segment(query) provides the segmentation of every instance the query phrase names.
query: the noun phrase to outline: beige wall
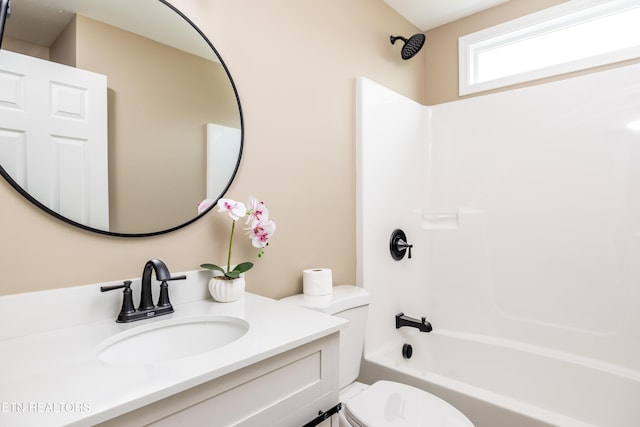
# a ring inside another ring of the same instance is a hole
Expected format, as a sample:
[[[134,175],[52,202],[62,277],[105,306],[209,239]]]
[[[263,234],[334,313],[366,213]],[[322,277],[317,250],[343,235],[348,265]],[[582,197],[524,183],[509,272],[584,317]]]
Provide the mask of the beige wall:
[[[238,88],[245,117],[245,150],[238,176],[229,193],[230,197],[243,200],[252,193],[267,202],[278,229],[264,257],[259,260],[241,233],[236,234],[235,261],[248,259],[257,262],[248,279],[248,290],[272,297],[280,297],[301,291],[301,270],[316,266],[333,268],[335,283],[354,283],[355,276],[355,77],[365,76],[416,100],[422,101],[424,66],[423,61],[401,61],[398,46],[389,45],[389,34],[412,34],[418,30],[397,15],[381,0],[327,0],[323,1],[255,0],[232,2],[221,0],[174,0],[175,4],[207,34],[228,66]],[[222,262],[230,224],[225,217],[214,212],[186,228],[167,235],[134,239],[96,235],[68,226],[35,208],[1,179],[0,263],[2,270],[0,294],[48,289],[139,276],[145,261],[153,257],[163,259],[173,271],[196,269],[201,262]]]
[[[2,49],[20,53],[31,56],[46,60],[49,60],[50,52],[49,48],[22,41],[23,40],[14,39],[10,37],[5,34],[2,41]]]
[[[76,43],[77,37],[77,25],[78,21],[76,16],[74,16],[66,27],[58,36],[49,48],[50,52],[50,60],[55,62],[73,67],[76,67],[77,53],[77,47]]]

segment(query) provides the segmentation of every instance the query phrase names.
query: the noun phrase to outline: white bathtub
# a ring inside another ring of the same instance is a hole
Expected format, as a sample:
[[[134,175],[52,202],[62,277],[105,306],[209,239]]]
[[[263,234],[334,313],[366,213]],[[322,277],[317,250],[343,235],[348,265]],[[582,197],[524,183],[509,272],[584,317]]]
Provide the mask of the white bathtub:
[[[360,380],[370,383],[378,379],[387,379],[407,383],[436,394],[453,404],[472,420],[476,427],[640,427],[640,373],[589,359],[514,342],[487,337],[440,330],[427,334],[423,333],[411,334],[411,339],[395,342],[365,357]],[[403,359],[401,348],[406,342],[412,345],[414,356],[410,359]]]

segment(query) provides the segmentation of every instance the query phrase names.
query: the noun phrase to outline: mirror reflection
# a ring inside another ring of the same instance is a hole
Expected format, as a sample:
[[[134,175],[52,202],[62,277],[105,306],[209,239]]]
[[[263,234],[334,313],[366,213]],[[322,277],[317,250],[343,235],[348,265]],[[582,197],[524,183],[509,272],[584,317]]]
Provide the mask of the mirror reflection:
[[[108,234],[125,235],[144,235],[159,234],[185,225],[197,218],[197,204],[205,198],[216,199],[223,195],[234,176],[242,152],[242,120],[239,100],[228,71],[207,39],[167,2],[158,0],[12,0],[0,54],[0,163],[3,173],[23,195],[55,215],[88,229]]]

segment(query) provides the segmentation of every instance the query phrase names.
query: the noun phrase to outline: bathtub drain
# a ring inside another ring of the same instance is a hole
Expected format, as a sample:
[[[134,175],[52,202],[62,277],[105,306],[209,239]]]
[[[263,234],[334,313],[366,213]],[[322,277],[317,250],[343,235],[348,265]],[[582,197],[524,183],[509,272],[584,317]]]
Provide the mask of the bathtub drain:
[[[404,344],[402,348],[402,352],[403,358],[408,359],[409,359],[412,357],[413,351],[412,346],[409,344]]]

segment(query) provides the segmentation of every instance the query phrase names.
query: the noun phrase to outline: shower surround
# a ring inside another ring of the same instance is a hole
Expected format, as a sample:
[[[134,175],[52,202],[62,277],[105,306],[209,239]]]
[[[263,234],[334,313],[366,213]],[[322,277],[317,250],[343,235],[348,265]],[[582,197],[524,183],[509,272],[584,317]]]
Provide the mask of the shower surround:
[[[460,408],[478,427],[545,426],[585,426],[628,427],[640,425],[640,262],[640,65],[631,65],[556,82],[432,106],[423,106],[366,79],[358,79],[357,217],[358,283],[373,294],[365,346],[364,379],[413,372],[404,380],[440,394]],[[389,236],[395,228],[402,228],[413,247],[413,259],[393,260],[389,253]],[[395,328],[394,315],[400,312],[432,322],[433,333]],[[392,352],[400,353],[403,342],[414,343],[413,360],[388,356]],[[572,397],[568,401],[548,398],[557,394]],[[492,378],[502,386],[495,388],[482,378]]]

